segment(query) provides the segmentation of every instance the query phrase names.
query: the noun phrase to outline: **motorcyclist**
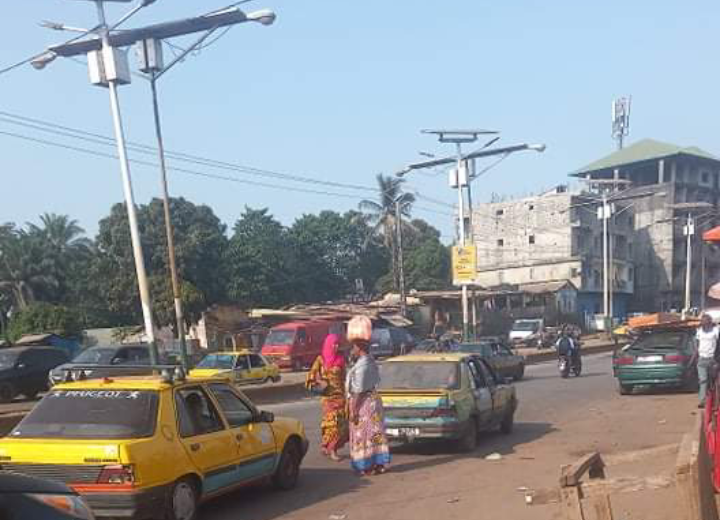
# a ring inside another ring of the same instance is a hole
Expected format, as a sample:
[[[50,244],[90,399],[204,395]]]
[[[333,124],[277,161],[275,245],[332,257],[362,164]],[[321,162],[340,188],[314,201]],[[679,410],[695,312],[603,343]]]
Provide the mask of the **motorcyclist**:
[[[579,366],[580,360],[580,351],[579,346],[570,331],[567,327],[563,327],[561,334],[556,343],[555,346],[559,356],[567,356],[574,367]]]

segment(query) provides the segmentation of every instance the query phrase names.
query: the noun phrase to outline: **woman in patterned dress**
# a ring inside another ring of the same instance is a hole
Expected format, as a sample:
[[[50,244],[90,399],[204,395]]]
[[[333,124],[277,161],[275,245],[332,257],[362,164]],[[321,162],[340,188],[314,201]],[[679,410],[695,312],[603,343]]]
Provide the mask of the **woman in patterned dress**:
[[[348,434],[347,404],[345,397],[345,359],[340,350],[340,336],[330,333],[325,340],[321,355],[317,357],[307,377],[306,386],[309,388],[315,385],[319,385],[324,388],[321,399],[322,413],[321,427],[322,439],[321,443],[323,454],[335,461],[342,460],[337,451],[348,442]]]
[[[348,325],[348,338],[353,347],[353,354],[358,360],[348,372],[346,386],[349,398],[350,438],[350,451],[353,469],[363,475],[380,474],[386,472],[391,460],[388,443],[385,433],[383,407],[381,399],[377,392],[380,381],[378,366],[368,350],[372,326],[369,318],[360,316],[353,318]]]

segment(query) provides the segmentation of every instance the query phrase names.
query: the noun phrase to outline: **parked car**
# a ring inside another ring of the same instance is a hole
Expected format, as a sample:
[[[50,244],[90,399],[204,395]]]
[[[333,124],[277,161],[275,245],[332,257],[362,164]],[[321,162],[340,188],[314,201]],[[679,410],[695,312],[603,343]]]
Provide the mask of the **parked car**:
[[[71,362],[55,367],[49,374],[50,387],[64,381],[69,370],[72,374],[72,369],[76,366],[90,366],[95,365],[107,367],[113,365],[112,374],[135,375],[151,374],[150,363],[150,353],[148,345],[115,345],[111,346],[98,346],[89,348],[81,352]],[[87,377],[100,378],[110,373],[106,367],[92,370],[86,369],[82,373]]]
[[[631,394],[635,388],[640,386],[653,388],[660,387],[672,387],[696,391],[698,384],[694,343],[695,329],[689,328],[684,330],[669,330],[649,331],[644,333],[631,344],[615,351],[613,358],[613,372],[618,382],[618,389],[621,395]]]
[[[47,376],[49,371],[68,361],[67,354],[63,350],[52,347],[13,347],[0,350],[0,402],[6,403],[12,401],[19,393],[30,399],[35,399],[38,393],[47,390],[48,386]]]
[[[302,423],[294,419],[274,417],[272,413],[260,411],[234,386],[217,379],[185,379],[180,368],[154,376],[116,376],[60,384],[53,388],[5,438],[0,439],[0,470],[29,475],[50,477],[73,488],[86,500],[97,517],[145,519],[194,520],[199,503],[247,484],[271,480],[279,489],[290,489],[296,485],[308,444]]]
[[[511,378],[517,381],[524,377],[525,367],[525,357],[514,353],[499,339],[488,338],[474,342],[459,344],[454,351],[465,353],[474,354],[478,355],[487,360],[496,372],[503,378]]]
[[[370,352],[376,357],[386,357],[402,355],[411,352],[415,347],[417,343],[415,339],[409,332],[402,328],[396,327],[386,327],[382,328],[374,328],[370,340]]]
[[[459,353],[445,354],[414,354],[390,359],[380,366],[381,376],[380,392],[385,412],[386,432],[390,439],[401,441],[431,439],[455,440],[464,451],[471,451],[476,447],[478,432],[499,428],[504,433],[510,433],[513,428],[517,400],[515,388],[496,373],[487,361],[476,355]]]
[[[51,480],[35,478],[7,472],[0,472],[0,517],[4,520],[27,520],[31,519],[54,520],[95,520],[93,514],[83,499],[75,492],[65,485]]]
[[[331,333],[337,333],[344,336],[342,324],[330,321],[319,320],[313,321],[289,322],[272,328],[266,338],[261,351],[263,355],[275,363],[281,368],[299,370],[310,366],[320,353],[326,337]]]
[[[508,336],[511,343],[515,346],[540,347],[543,345],[543,336],[545,325],[543,319],[518,319],[514,321]]]
[[[240,385],[257,383],[280,382],[281,376],[279,367],[274,363],[260,354],[245,350],[236,352],[219,352],[206,355],[189,374],[190,377],[223,377],[232,383]]]

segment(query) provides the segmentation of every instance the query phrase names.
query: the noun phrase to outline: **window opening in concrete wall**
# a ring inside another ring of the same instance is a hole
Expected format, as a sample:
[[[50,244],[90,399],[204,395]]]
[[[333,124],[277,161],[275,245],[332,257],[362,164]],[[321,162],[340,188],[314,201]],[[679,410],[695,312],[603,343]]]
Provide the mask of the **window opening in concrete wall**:
[[[535,243],[535,237],[534,235],[530,235],[528,238],[528,241],[530,245],[536,244]]]
[[[504,245],[504,240],[502,239],[498,239],[497,242],[497,246],[499,247],[503,247]]]

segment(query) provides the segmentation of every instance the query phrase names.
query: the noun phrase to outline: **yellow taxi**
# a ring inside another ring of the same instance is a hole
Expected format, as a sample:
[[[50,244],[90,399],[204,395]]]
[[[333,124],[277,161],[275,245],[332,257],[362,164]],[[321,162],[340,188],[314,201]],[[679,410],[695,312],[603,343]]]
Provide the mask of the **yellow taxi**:
[[[264,356],[247,350],[232,352],[221,352],[208,354],[188,373],[191,378],[217,377],[226,379],[238,385],[251,384],[259,384],[271,382],[275,383],[280,382],[281,376],[279,367]]]
[[[186,379],[179,369],[165,367],[160,375],[150,376],[118,377],[62,383],[54,387],[5,438],[0,439],[0,469],[64,482],[85,498],[98,517],[145,519],[194,520],[201,502],[254,482],[269,480],[279,489],[292,489],[296,484],[308,443],[302,423],[294,419],[274,417],[272,413],[258,410],[243,394],[224,379]]]

